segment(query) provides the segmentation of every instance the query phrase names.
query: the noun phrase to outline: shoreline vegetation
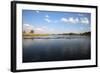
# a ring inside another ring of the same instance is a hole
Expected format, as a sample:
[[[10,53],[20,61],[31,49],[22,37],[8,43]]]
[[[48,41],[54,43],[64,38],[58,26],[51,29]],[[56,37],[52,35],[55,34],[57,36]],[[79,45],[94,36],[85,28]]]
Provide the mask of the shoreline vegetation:
[[[73,35],[75,39],[75,36],[90,36],[91,34],[91,32],[77,33],[69,33],[55,34],[39,34],[31,33],[33,32],[27,33],[23,32],[22,34],[24,39],[54,39],[67,38],[68,39],[73,37]],[[67,37],[66,38],[66,36],[67,36]]]

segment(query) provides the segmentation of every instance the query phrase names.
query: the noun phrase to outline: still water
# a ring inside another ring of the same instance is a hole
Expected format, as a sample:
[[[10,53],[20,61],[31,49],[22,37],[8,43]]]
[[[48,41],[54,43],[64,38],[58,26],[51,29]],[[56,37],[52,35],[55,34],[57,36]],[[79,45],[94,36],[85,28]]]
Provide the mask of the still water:
[[[91,41],[90,36],[62,36],[64,37],[60,36],[55,36],[43,37],[44,36],[40,37],[36,38],[36,37],[33,39],[23,39],[23,60],[24,64],[26,62],[39,62],[52,61],[56,61],[71,60],[81,60],[90,59],[91,57],[91,43],[90,45]]]

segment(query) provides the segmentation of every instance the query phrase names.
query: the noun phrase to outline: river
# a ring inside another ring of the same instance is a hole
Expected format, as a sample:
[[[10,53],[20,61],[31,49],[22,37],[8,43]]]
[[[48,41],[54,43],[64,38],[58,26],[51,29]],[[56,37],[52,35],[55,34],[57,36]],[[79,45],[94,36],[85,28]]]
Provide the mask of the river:
[[[70,36],[66,35],[67,36],[62,35],[64,36],[59,35],[59,36],[57,35],[55,36],[41,36],[35,37],[32,39],[23,39],[23,61],[24,63],[31,62],[38,62],[53,61],[62,61],[67,60],[65,61],[70,60],[83,60],[90,59],[91,57],[91,40],[90,36],[73,36],[75,35]]]

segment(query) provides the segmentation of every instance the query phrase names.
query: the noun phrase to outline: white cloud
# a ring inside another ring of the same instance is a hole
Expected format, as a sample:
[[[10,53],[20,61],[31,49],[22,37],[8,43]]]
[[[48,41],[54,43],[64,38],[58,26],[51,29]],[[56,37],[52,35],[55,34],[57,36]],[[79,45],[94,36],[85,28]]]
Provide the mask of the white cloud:
[[[75,20],[78,24],[79,20],[77,17]]]
[[[23,30],[32,30],[34,27],[32,25],[28,24],[23,24]]]
[[[45,26],[41,26],[43,27],[36,27],[34,30],[36,34],[44,34],[48,33],[49,29]]]
[[[47,28],[46,26],[41,26],[43,27],[36,27],[34,30],[36,34],[50,34],[51,32],[51,34],[55,32],[55,30],[51,28]]]
[[[80,23],[85,24],[89,24],[89,22],[88,18],[85,17],[80,19]]]
[[[75,24],[79,24],[77,23],[84,24],[89,24],[89,22],[88,18],[84,17],[80,18],[76,18],[70,17],[68,18],[61,18],[61,21],[65,23],[66,23],[70,24],[68,23]]]
[[[45,26],[40,27],[42,28],[45,29],[49,29]]]
[[[78,23],[78,18],[76,18],[70,17],[69,20],[70,23],[74,23],[74,24]]]
[[[45,29],[41,28],[42,27],[38,27],[33,30],[36,32],[33,32],[37,34],[41,34],[45,33]]]
[[[70,17],[68,18],[61,18],[61,21],[67,23],[71,23],[75,24],[79,22],[79,19],[77,18]]]
[[[61,18],[61,21],[64,22],[68,22],[68,19],[66,18]]]
[[[49,19],[49,15],[45,15],[45,16],[44,20],[49,23],[52,21]]]
[[[44,20],[49,23],[50,21],[51,23],[51,20],[47,18],[44,19]]]
[[[50,15],[45,15],[45,16],[44,20],[49,23],[52,22],[53,23],[57,23],[59,21],[57,20],[51,20],[49,16]]]
[[[49,15],[44,16],[47,18],[49,18]]]
[[[30,30],[34,30],[34,27],[32,25],[28,24],[23,24],[23,31],[30,32]]]
[[[45,34],[49,32],[52,32],[52,30],[47,28],[46,26],[38,27],[34,27],[33,25],[27,24],[23,24],[23,31],[26,31],[28,33],[31,31],[29,30],[34,30],[34,33],[39,34]]]
[[[24,26],[29,27],[31,25],[27,24],[24,24]]]
[[[43,27],[36,27],[35,30],[47,30],[47,27],[45,26],[41,26]]]
[[[40,13],[40,11],[36,10],[36,13]]]
[[[48,34],[56,32],[55,31],[55,30],[51,28],[47,28],[46,26],[38,27],[34,27],[33,25],[27,24],[23,24],[23,31],[26,31],[24,32],[29,33],[31,29],[32,30],[33,30],[35,34]]]
[[[42,28],[37,28],[34,30],[39,31],[44,31],[44,29]]]

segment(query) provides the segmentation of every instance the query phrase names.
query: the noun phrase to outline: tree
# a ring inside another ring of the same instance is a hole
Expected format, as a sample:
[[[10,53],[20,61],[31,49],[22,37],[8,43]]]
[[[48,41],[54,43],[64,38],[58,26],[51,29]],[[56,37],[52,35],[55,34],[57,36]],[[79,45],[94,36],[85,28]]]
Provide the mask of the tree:
[[[34,30],[31,30],[30,33],[34,33]]]
[[[25,29],[23,32],[24,33],[26,33]]]

